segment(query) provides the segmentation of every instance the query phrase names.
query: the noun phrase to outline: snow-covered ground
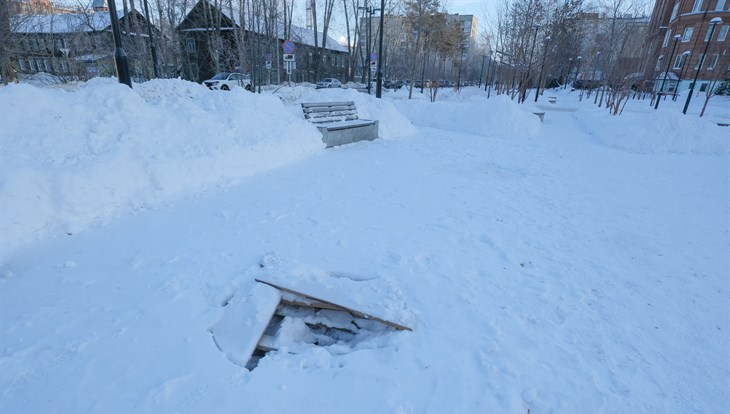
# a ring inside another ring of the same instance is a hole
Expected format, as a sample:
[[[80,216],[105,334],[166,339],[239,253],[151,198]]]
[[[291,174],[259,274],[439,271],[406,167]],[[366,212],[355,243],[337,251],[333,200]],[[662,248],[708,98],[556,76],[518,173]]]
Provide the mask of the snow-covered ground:
[[[441,92],[434,104],[418,93],[409,101],[404,90],[386,93],[382,101],[353,90],[275,89],[260,95],[243,91],[219,92],[179,80],[157,80],[127,88],[107,78],[67,88],[12,85],[0,88],[0,413],[283,413],[287,412],[414,413],[726,413],[730,405],[730,131],[715,122],[730,122],[730,100],[715,96],[704,118],[698,117],[703,97],[694,97],[688,116],[680,114],[684,100],[663,101],[656,112],[648,101],[631,101],[619,118],[566,90],[548,91],[538,104],[518,105],[503,96],[486,97],[478,88]],[[253,280],[268,279],[407,326],[414,331],[375,330],[352,341],[315,346],[305,326],[293,319],[278,332],[279,351],[269,353],[252,372],[240,367],[254,328],[278,299],[278,292]],[[316,129],[302,118],[299,102],[355,100],[362,118],[379,119],[382,139],[325,150]],[[546,111],[543,123],[531,112]]]

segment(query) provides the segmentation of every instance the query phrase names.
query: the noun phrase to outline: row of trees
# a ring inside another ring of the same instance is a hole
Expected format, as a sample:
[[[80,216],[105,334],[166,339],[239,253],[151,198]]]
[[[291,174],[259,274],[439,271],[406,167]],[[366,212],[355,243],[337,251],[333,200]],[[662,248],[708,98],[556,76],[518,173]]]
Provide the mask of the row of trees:
[[[581,89],[580,97],[593,100],[594,105],[604,106],[614,115],[619,115],[629,97],[659,99],[657,83],[668,62],[657,62],[647,38],[648,19],[644,17],[651,4],[628,0],[567,0],[559,2],[543,0],[511,1],[505,0],[485,41],[487,52],[494,62],[488,81],[496,86],[496,93],[506,93],[523,103],[531,92],[540,93],[546,87],[565,85],[570,82]],[[730,81],[730,54],[717,50],[713,71],[705,90],[705,106],[722,80]],[[697,56],[696,68],[702,67],[701,56]],[[716,47],[721,46],[716,42],[710,42]]]
[[[521,102],[529,100],[531,91],[572,81],[601,88],[599,105],[607,105],[615,114],[632,91],[643,90],[645,68],[655,64],[644,45],[646,22],[645,14],[649,5],[632,0],[504,0],[496,14],[491,17],[476,44],[464,32],[463,22],[446,12],[439,0],[387,0],[382,12],[367,0],[305,0],[304,8],[293,0],[209,0],[213,8],[203,8],[202,12],[210,28],[205,37],[214,67],[224,70],[238,69],[251,72],[255,77],[264,60],[275,61],[274,70],[280,70],[281,66],[276,58],[281,38],[300,38],[302,42],[313,43],[313,57],[297,64],[317,79],[330,66],[342,66],[343,81],[364,80],[369,70],[371,53],[376,51],[380,34],[379,15],[385,15],[382,61],[386,77],[411,81],[411,90],[418,80],[484,80],[495,87],[496,94],[506,93]],[[158,29],[155,42],[128,42],[129,54],[135,57],[135,71],[146,77],[176,75],[184,72],[178,69],[190,63],[185,41],[176,29],[198,0],[118,0],[125,12],[149,8],[149,17]],[[18,19],[10,1],[0,4],[0,66],[3,83],[12,80],[18,68],[14,56],[18,48],[17,38],[10,36]],[[332,41],[329,36],[335,26],[344,34],[347,51],[344,62],[327,62],[325,50]],[[232,30],[231,23],[210,10],[219,10],[232,17],[237,25],[235,41],[227,41],[223,33]],[[295,26],[309,26],[316,35],[308,39],[305,31],[296,33]],[[155,46],[157,66],[150,56],[150,46]],[[88,5],[76,4],[76,10],[88,12]],[[259,33],[255,42],[246,36],[249,32]],[[133,27],[126,27],[125,32],[140,32]],[[294,17],[303,15],[306,23]]]
[[[607,105],[615,113],[632,90],[641,89],[642,72],[649,59],[644,46],[646,19],[642,17],[645,6],[629,0],[610,0],[589,4],[583,0],[568,0],[561,2],[538,0],[529,0],[521,2],[505,3],[498,16],[493,31],[489,37],[490,52],[494,54],[496,69],[490,80],[497,83],[496,92],[510,94],[520,102],[525,102],[531,90],[564,84],[572,80],[584,87],[589,87],[588,97],[596,86],[601,89],[599,105]]]
[[[366,0],[306,0],[305,10],[298,10],[296,0],[210,0],[211,7],[202,8],[208,27],[212,28],[205,38],[207,48],[215,52],[210,55],[213,66],[226,70],[234,69],[251,70],[277,54],[281,38],[297,39],[314,45],[314,56],[304,64],[313,66],[299,69],[314,72],[318,78],[327,47],[332,45],[331,35],[333,24],[345,32],[346,62],[345,81],[354,80],[368,72],[370,52],[375,52],[379,35],[378,14],[370,32],[370,50],[366,50],[362,22],[369,22],[373,6]],[[385,46],[386,71],[395,78],[406,79],[408,72],[415,72],[416,60],[427,57],[435,63],[455,60],[459,48],[463,47],[464,37],[457,21],[449,20],[437,0],[403,2],[397,1],[386,1],[385,14],[386,29]],[[129,27],[134,21],[121,28],[124,34],[135,34],[136,41],[125,41],[124,47],[128,54],[135,57],[133,63],[134,71],[147,78],[180,73],[176,68],[183,68],[188,62],[185,40],[176,29],[198,0],[118,0],[117,5],[126,15],[131,11],[144,11],[157,29],[153,36],[154,43],[139,40],[146,35],[144,28]],[[78,4],[61,8],[42,3],[20,3],[9,1],[0,3],[0,73],[3,83],[14,80],[21,68],[17,58],[26,51],[25,37],[34,37],[33,29],[28,30],[27,16],[35,14],[51,15],[72,13],[83,16],[91,16],[94,10],[83,0],[77,0]],[[230,22],[226,22],[222,14],[211,11],[218,10],[233,18],[237,27],[234,42],[227,42],[222,33],[231,31]],[[74,55],[88,52],[88,48],[68,47]],[[318,36],[310,36],[306,30],[297,32],[295,26],[305,26]],[[77,25],[81,31],[86,26],[85,19],[79,17]],[[60,56],[62,48],[52,48],[47,53]],[[306,23],[294,18],[306,13]],[[254,42],[248,37],[251,32],[258,34]],[[152,58],[150,46],[154,46],[155,62]],[[80,40],[71,42],[77,47]],[[79,38],[87,36],[79,32]],[[95,26],[92,31],[101,29]]]

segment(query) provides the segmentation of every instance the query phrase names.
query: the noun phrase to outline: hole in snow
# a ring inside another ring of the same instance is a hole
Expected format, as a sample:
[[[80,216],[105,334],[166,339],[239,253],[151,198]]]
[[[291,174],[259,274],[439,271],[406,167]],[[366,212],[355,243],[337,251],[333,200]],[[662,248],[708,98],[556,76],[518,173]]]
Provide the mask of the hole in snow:
[[[358,349],[372,347],[379,337],[396,331],[396,328],[375,320],[359,317],[348,311],[327,303],[312,301],[303,301],[302,298],[285,292],[280,302],[246,366],[249,370],[253,370],[267,353],[274,351],[296,354],[314,346],[326,348],[330,353],[339,355],[348,353]]]
[[[316,347],[324,347],[330,354],[341,355],[360,349],[380,348],[389,335],[398,330],[412,330],[406,326],[344,306],[271,283],[256,279],[257,283],[247,296],[238,298],[234,295],[224,298],[222,304],[225,310],[217,322],[208,329],[216,346],[231,362],[251,370],[269,353],[294,354],[301,353]]]

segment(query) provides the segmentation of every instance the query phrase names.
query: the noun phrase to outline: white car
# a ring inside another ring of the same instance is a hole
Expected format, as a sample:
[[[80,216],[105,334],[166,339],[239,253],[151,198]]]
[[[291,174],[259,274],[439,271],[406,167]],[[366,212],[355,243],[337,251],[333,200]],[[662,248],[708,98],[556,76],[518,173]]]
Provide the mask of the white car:
[[[248,91],[252,90],[251,80],[249,74],[222,72],[217,74],[212,78],[203,82],[205,86],[212,90],[230,90],[235,87],[242,87]]]
[[[317,83],[316,86],[317,89],[324,88],[341,88],[341,82],[335,78],[325,78]]]

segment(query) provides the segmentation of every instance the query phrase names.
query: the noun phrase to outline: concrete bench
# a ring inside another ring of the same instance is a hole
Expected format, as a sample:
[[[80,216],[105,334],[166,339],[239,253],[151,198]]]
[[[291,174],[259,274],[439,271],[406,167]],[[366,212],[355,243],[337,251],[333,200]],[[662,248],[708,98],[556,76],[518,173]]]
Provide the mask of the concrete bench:
[[[350,101],[344,102],[331,102],[303,103],[301,104],[305,119],[316,125],[322,134],[322,139],[328,148],[364,140],[373,140],[378,138],[379,121],[375,120],[371,120],[359,119],[354,102]]]
[[[540,119],[541,122],[543,122],[545,114],[545,112],[533,112],[533,114],[537,115]]]

